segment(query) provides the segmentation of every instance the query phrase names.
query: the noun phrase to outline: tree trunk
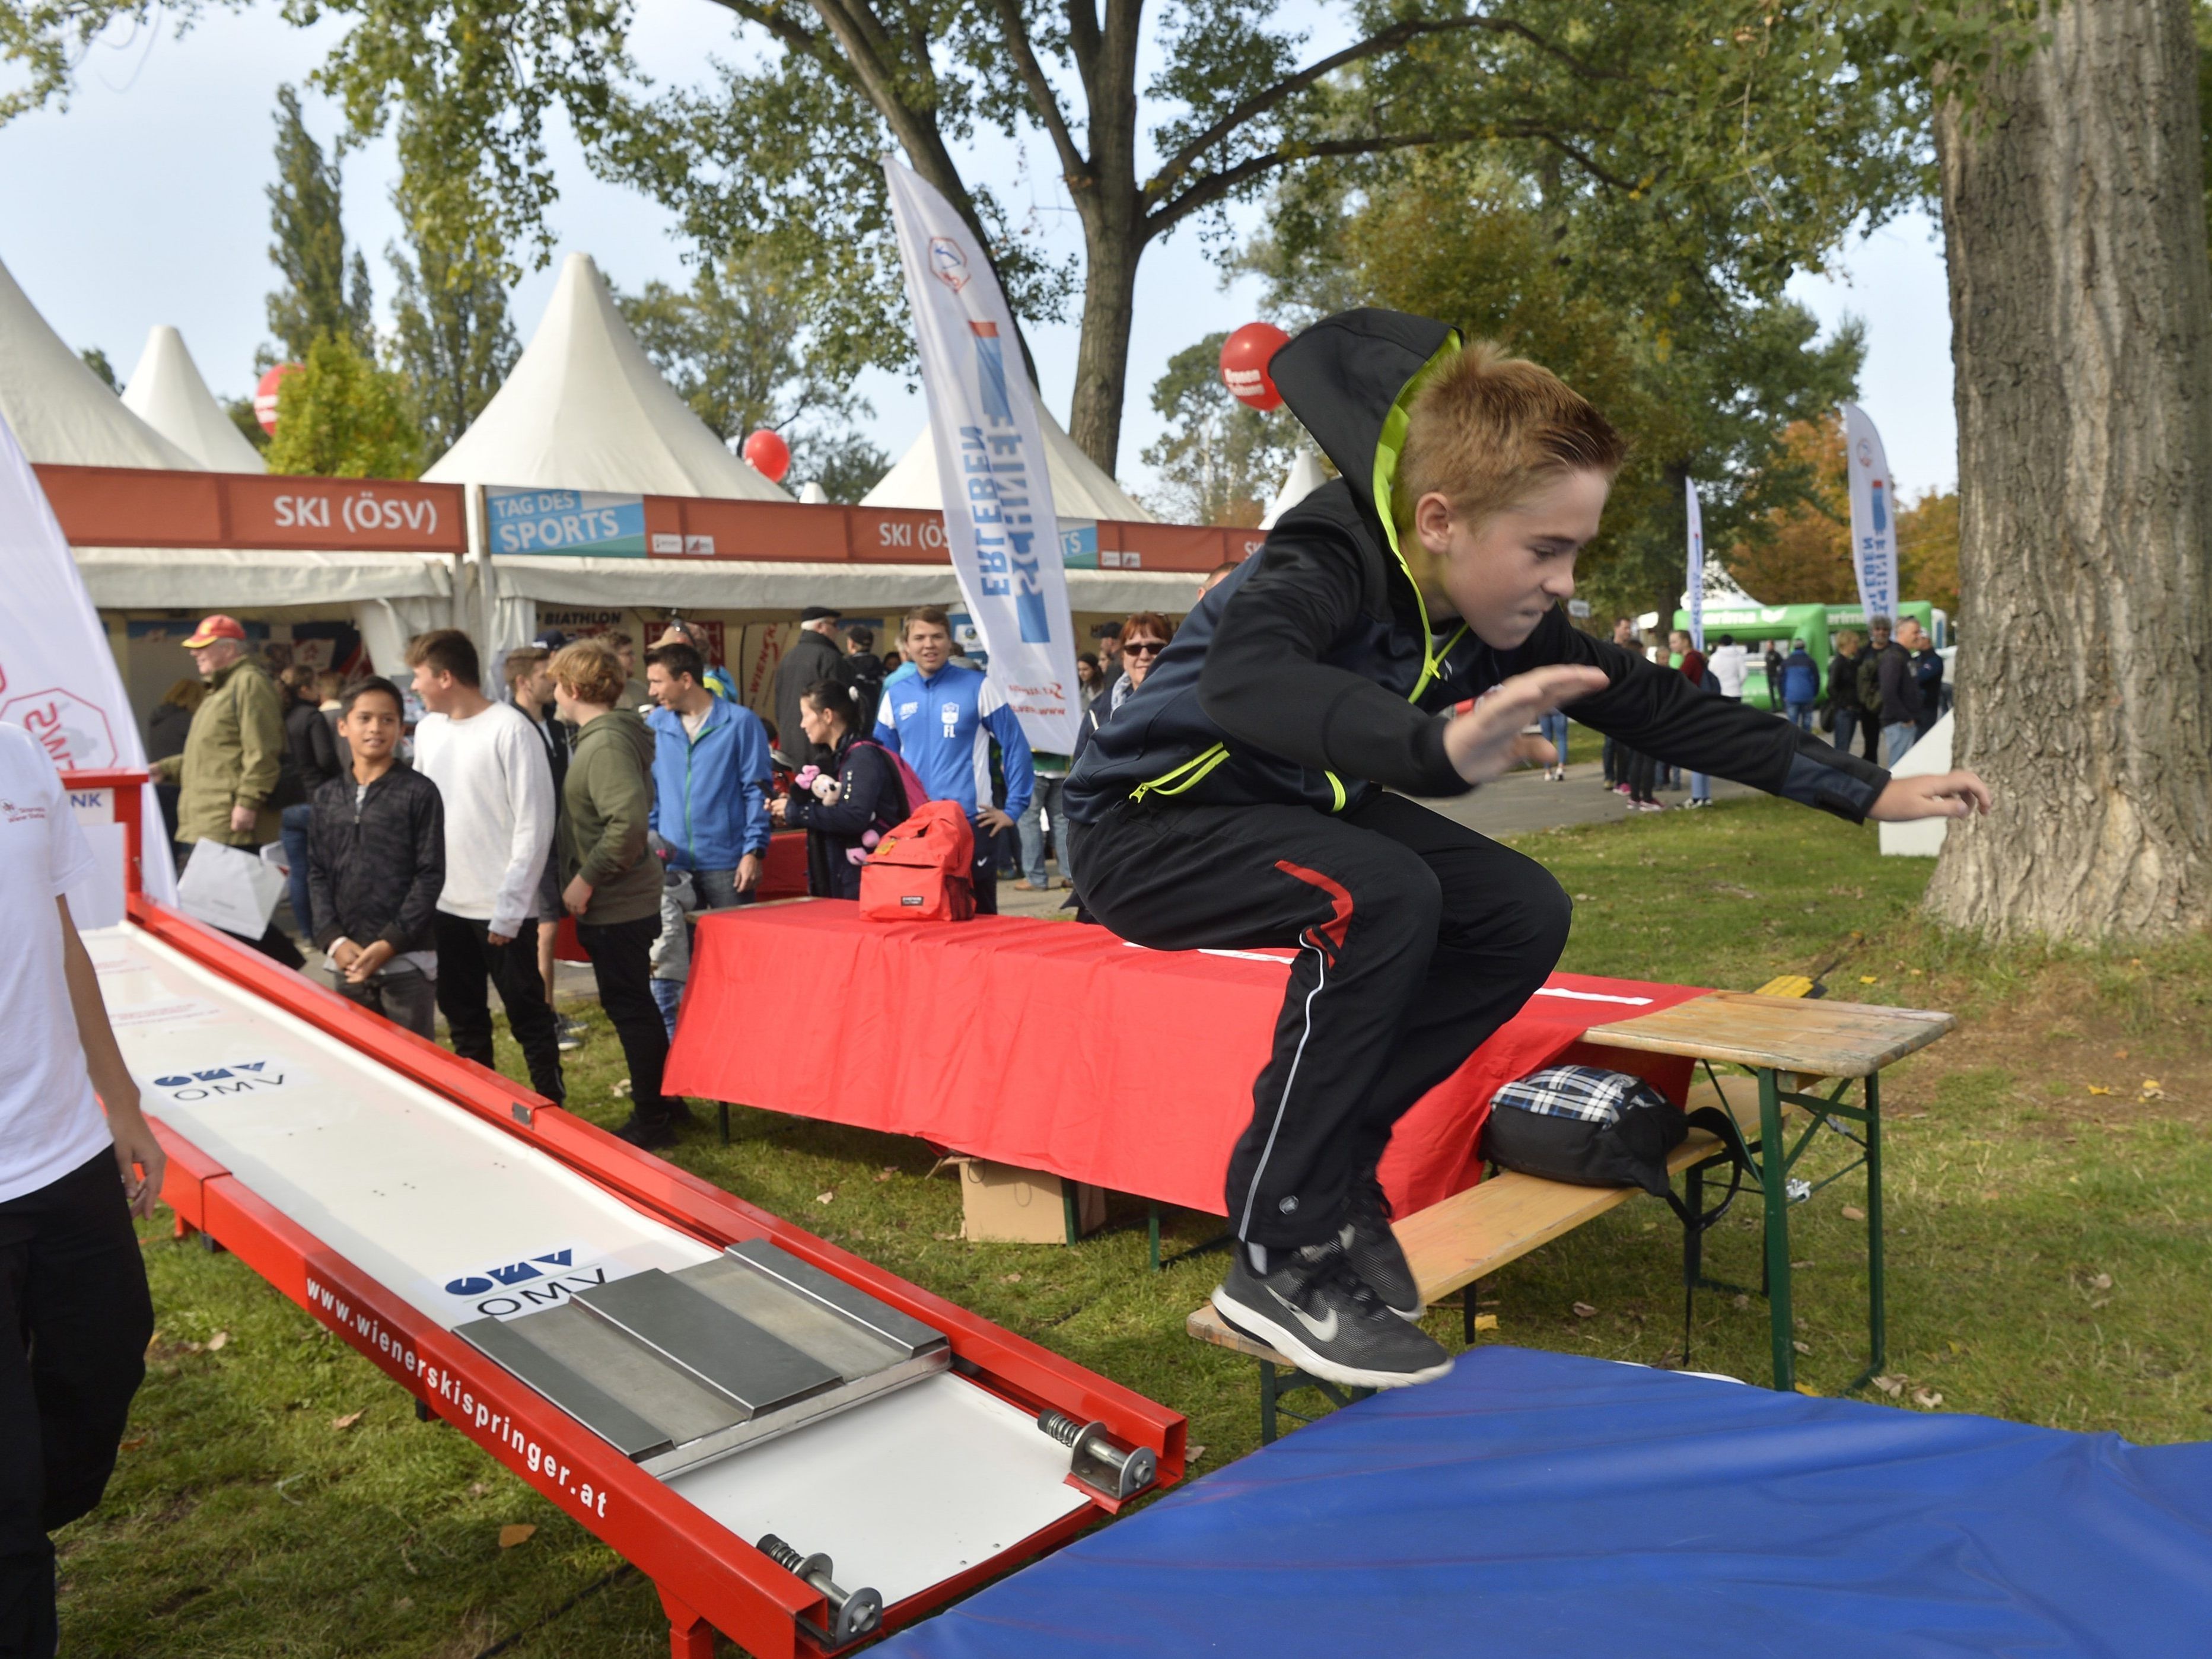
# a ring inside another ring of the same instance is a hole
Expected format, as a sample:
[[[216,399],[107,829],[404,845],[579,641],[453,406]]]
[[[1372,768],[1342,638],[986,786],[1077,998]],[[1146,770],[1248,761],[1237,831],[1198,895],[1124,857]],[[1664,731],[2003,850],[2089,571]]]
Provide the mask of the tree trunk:
[[[1142,248],[1130,228],[1109,224],[1087,237],[1085,284],[1069,433],[1079,448],[1109,474],[1115,474],[1133,309],[1133,288]]]
[[[2212,277],[2209,279],[2195,46],[2190,0],[2071,0],[2044,16],[2053,40],[2024,64],[1995,73],[1974,108],[1946,100],[1937,120],[1960,432],[1961,605],[1967,624],[1958,684],[1956,758],[1986,778],[1997,799],[1990,817],[1953,823],[1928,896],[1934,915],[1996,938],[2170,938],[2212,920]]]

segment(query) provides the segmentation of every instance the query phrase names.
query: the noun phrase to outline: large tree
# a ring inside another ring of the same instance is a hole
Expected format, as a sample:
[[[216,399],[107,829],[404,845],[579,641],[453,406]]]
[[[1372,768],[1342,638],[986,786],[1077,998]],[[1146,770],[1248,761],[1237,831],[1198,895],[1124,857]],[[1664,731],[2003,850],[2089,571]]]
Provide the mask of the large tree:
[[[907,365],[911,352],[878,159],[892,146],[968,220],[1025,320],[1080,313],[1072,434],[1101,465],[1116,463],[1137,271],[1147,248],[1182,228],[1222,236],[1227,210],[1293,176],[1358,158],[1475,143],[1550,168],[1559,192],[1613,203],[1624,231],[1705,237],[1732,271],[1784,279],[1881,200],[1907,149],[1885,83],[1858,73],[1850,48],[1862,27],[1853,0],[1356,0],[1329,20],[1346,45],[1321,52],[1277,15],[1276,0],[1182,0],[1147,17],[1141,0],[718,0],[738,24],[738,57],[704,83],[644,101],[624,52],[628,0],[285,0],[302,23],[334,13],[350,21],[321,78],[344,98],[356,135],[377,130],[395,109],[433,109],[437,119],[402,134],[402,162],[447,178],[442,236],[454,252],[489,225],[488,246],[549,246],[545,225],[555,186],[542,136],[549,117],[563,113],[600,167],[671,204],[703,250],[720,258],[766,241],[808,264],[817,342],[837,364]],[[0,48],[29,66],[29,85],[0,112],[66,90],[74,43],[148,0],[0,0]],[[1005,191],[980,173],[973,157],[994,135],[1050,155],[1037,170],[1063,187],[1080,227],[1081,254],[1061,260],[1026,235]],[[180,18],[210,0],[178,0]]]
[[[2038,46],[1970,70],[1937,68],[1947,96],[1937,118],[1960,433],[1960,575],[1973,623],[1959,680],[1956,756],[1992,784],[1997,811],[1952,827],[1928,897],[1938,916],[1996,937],[2172,937],[2212,921],[2212,272],[2208,256],[2196,46],[2190,0],[2075,0],[2044,15]]]
[[[441,237],[422,231],[435,201],[437,180],[403,173],[392,198],[407,228],[408,246],[386,250],[398,283],[393,301],[392,364],[406,386],[429,458],[451,448],[496,393],[520,352],[508,309],[502,252],[470,243],[455,251]]]
[[[1232,398],[1220,377],[1219,361],[1226,334],[1217,331],[1174,355],[1152,389],[1152,403],[1166,424],[1161,437],[1142,454],[1161,483],[1146,505],[1173,521],[1191,524],[1258,526],[1301,444],[1311,447],[1286,408],[1261,412]]]
[[[283,359],[303,362],[315,341],[325,334],[342,336],[363,353],[374,350],[372,304],[366,262],[359,250],[348,251],[343,224],[343,190],[339,166],[307,128],[296,90],[287,85],[278,90],[276,181],[267,187],[274,240],[268,252],[284,283],[267,298],[267,319]]]

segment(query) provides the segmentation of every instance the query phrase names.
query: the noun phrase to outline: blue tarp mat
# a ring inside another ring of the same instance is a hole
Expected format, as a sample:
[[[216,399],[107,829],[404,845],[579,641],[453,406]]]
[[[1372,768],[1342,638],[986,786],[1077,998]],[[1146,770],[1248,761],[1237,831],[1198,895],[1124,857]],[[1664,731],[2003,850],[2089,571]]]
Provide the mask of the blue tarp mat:
[[[2212,1654],[2212,1443],[2138,1449],[2118,1438],[1796,1395],[1546,1352],[1489,1346],[1467,1353],[1449,1378],[1345,1408],[1112,1524],[883,1645],[884,1659],[1052,1659],[1226,1652],[1262,1659],[1431,1654],[1518,1659],[1868,1656],[2173,1656]]]

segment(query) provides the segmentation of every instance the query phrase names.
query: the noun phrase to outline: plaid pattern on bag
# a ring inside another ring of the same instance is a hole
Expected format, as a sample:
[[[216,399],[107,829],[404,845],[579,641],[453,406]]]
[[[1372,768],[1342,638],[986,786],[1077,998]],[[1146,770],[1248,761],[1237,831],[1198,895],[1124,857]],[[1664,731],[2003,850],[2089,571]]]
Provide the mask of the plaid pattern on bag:
[[[1631,1074],[1589,1066],[1570,1065],[1549,1067],[1505,1085],[1493,1097],[1493,1108],[1516,1109],[1541,1115],[1577,1119],[1596,1125],[1616,1124],[1626,1111],[1669,1105],[1647,1081]]]

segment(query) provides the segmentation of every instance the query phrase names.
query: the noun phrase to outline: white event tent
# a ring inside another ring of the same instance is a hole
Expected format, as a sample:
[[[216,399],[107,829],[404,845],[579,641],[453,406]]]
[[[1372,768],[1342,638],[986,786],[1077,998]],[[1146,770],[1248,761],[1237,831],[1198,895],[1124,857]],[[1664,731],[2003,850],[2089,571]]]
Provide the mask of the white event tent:
[[[1036,409],[1047,455],[1054,511],[1058,519],[1153,522],[1155,517],[1125,491],[1116,480],[1087,456],[1040,400]],[[915,442],[860,501],[862,506],[942,511],[942,501],[933,432],[927,424]]]
[[[151,329],[139,360],[122,392],[122,404],[209,471],[256,474],[267,471],[263,457],[214,398],[176,327],[158,324]]]
[[[189,670],[189,662],[160,628],[133,630],[133,622],[156,623],[165,612],[190,621],[213,611],[279,623],[327,618],[350,621],[380,665],[396,665],[406,635],[450,620],[453,569],[450,559],[424,555],[89,546],[71,549],[88,592],[101,612],[132,703],[143,719],[164,687]],[[0,408],[33,464],[202,471],[218,470],[167,437],[106,387],[57,334],[0,264]],[[222,417],[173,330],[158,329],[133,377],[134,387],[161,355],[159,336],[168,335],[191,385],[217,419]],[[148,405],[166,410],[175,402],[173,367],[157,371],[153,386],[170,379],[163,393],[147,392]]]
[[[1268,504],[1258,527],[1271,530],[1285,514],[1328,481],[1329,474],[1317,453],[1310,448],[1300,447],[1278,493]]]

